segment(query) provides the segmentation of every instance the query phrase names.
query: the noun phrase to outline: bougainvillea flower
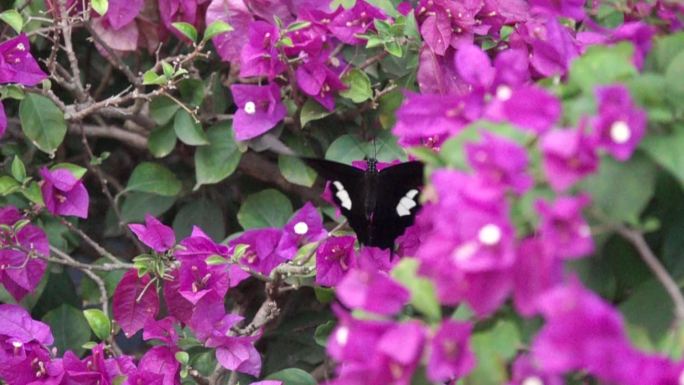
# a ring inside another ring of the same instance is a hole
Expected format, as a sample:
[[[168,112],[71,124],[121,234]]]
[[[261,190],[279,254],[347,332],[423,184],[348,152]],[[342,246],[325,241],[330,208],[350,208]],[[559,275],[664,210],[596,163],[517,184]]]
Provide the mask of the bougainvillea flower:
[[[176,242],[175,235],[172,228],[165,225],[153,216],[149,214],[146,214],[145,219],[145,225],[139,224],[129,224],[129,228],[137,237],[140,241],[155,251],[162,253],[168,250],[174,246]]]
[[[584,0],[563,0],[559,1],[545,0],[531,0],[530,4],[533,12],[543,14],[546,16],[555,17],[561,17],[570,18],[579,21],[583,20],[585,17],[584,7],[585,3]]]
[[[598,139],[598,144],[618,160],[623,161],[629,159],[645,134],[647,121],[646,112],[636,107],[632,101],[628,89],[622,85],[597,87],[596,92],[598,103],[598,116],[593,123]]]
[[[178,38],[185,41],[190,41],[187,37],[175,28],[172,24],[176,22],[185,22],[191,24],[197,28],[201,20],[199,16],[203,14],[204,7],[207,3],[206,0],[158,0],[159,10],[159,14],[163,23],[167,30],[174,34]]]
[[[515,309],[523,316],[528,317],[537,313],[537,301],[539,297],[556,285],[562,282],[562,261],[553,253],[553,249],[539,237],[525,239],[519,244],[516,262],[513,267],[513,296]]]
[[[361,44],[365,44],[366,40],[357,37],[367,32],[370,29],[374,29],[374,20],[379,19],[383,20],[388,17],[379,9],[369,4],[364,0],[357,0],[352,8],[340,12],[334,16],[328,25],[328,28],[332,34],[344,43],[352,45]]]
[[[49,326],[41,321],[33,320],[27,310],[18,305],[10,304],[0,304],[0,335],[7,337],[14,341],[24,344],[32,341],[36,341],[41,344],[46,345],[52,345],[54,340]]]
[[[181,365],[175,357],[175,353],[178,351],[178,347],[162,345],[153,347],[147,351],[140,359],[138,367],[140,371],[147,372],[154,374],[151,378],[155,381],[161,381],[161,385],[181,385],[179,373]]]
[[[8,292],[18,301],[37,287],[45,272],[48,263],[38,256],[49,256],[49,244],[47,236],[41,228],[31,224],[27,224],[18,231],[4,230],[0,232],[0,281]],[[12,226],[23,217],[14,206],[7,206],[0,209],[0,223],[7,226]]]
[[[463,44],[458,47],[455,58],[455,65],[458,73],[464,81],[476,88],[482,89],[486,89],[490,87],[494,80],[496,73],[487,54],[478,47],[471,44]]]
[[[495,121],[504,121],[509,122],[525,130],[529,130],[535,133],[540,134],[544,133],[554,126],[560,117],[562,110],[562,105],[558,99],[547,91],[541,88],[531,85],[514,88],[501,84],[496,89],[496,97],[488,107],[485,116]]]
[[[222,33],[211,39],[219,56],[225,61],[232,62],[237,62],[240,58],[241,48],[247,44],[249,26],[254,19],[249,9],[243,0],[212,0],[209,4],[206,13],[206,25],[208,26],[217,21],[222,21],[227,23],[233,27],[233,31]]]
[[[400,144],[407,146],[429,142],[433,138],[440,137],[445,138],[450,135],[457,132],[469,122],[463,116],[465,104],[462,98],[446,96],[435,94],[416,94],[407,92],[403,103],[396,113],[397,121],[392,131],[399,139]]]
[[[543,158],[543,168],[552,188],[557,191],[562,191],[568,188],[597,169],[599,160],[596,151],[596,141],[584,133],[584,129],[581,127],[576,130],[568,129],[554,130],[547,133],[542,137],[541,147]]]
[[[7,127],[7,118],[4,107],[3,103],[0,101],[0,138],[3,137],[6,131]]]
[[[397,324],[382,335],[377,344],[377,350],[375,359],[369,360],[369,364],[372,374],[370,383],[380,384],[384,383],[405,384],[409,384],[423,352],[425,343],[425,330],[422,324],[416,321]]]
[[[475,357],[470,345],[469,341],[472,330],[472,325],[468,323],[450,320],[445,320],[430,341],[430,350],[427,371],[428,378],[436,382],[442,382],[459,379],[468,374],[475,367]]]
[[[582,209],[591,203],[588,195],[582,195],[578,197],[559,197],[552,205],[542,200],[535,201],[535,206],[541,217],[541,224],[540,235],[545,242],[547,242],[557,255],[562,258],[579,258],[592,253],[594,249],[594,244],[589,226],[582,216]]]
[[[563,385],[564,383],[562,376],[544,373],[541,369],[534,365],[533,361],[529,355],[523,354],[516,358],[512,366],[512,375],[511,380],[505,385],[520,385],[533,384],[556,385]]]
[[[250,23],[248,35],[248,43],[242,47],[240,55],[240,77],[261,76],[265,76],[271,79],[285,70],[286,66],[280,59],[279,53],[276,46],[280,38],[279,31],[277,27],[264,21],[254,21]]]
[[[465,149],[469,163],[477,173],[491,183],[496,184],[500,184],[511,189],[518,194],[522,194],[530,188],[533,184],[533,178],[527,173],[528,161],[527,153],[524,148],[512,140],[497,136],[487,132],[482,132],[483,140],[478,143],[467,143]]]
[[[143,332],[143,339],[146,341],[154,339],[161,341],[168,345],[176,345],[179,339],[179,337],[174,325],[177,321],[174,317],[168,316],[159,320],[151,319],[145,324]]]
[[[260,135],[266,132],[277,125],[286,116],[287,111],[281,99],[279,86],[274,83],[266,86],[235,84],[230,87],[234,101],[238,108],[234,116],[233,124],[236,139],[242,141],[250,139]]]
[[[422,36],[428,46],[438,55],[445,55],[448,47],[457,47],[463,44],[467,44],[472,43],[473,37],[476,30],[477,21],[475,20],[475,16],[482,8],[485,2],[478,0],[472,0],[456,2],[450,1],[435,1],[421,0],[417,8],[417,18],[421,21],[420,30]],[[479,32],[485,32],[485,29]]]
[[[654,27],[642,21],[635,21],[631,22],[627,22],[618,26],[615,30],[608,31],[601,29],[597,31],[584,31],[577,34],[577,40],[585,46],[600,44],[610,44],[622,41],[628,41],[634,44],[635,50],[633,56],[633,63],[637,68],[642,69],[646,55],[650,52],[654,35],[657,31]]]
[[[82,359],[77,356],[71,351],[66,351],[62,361],[65,372],[71,382],[86,385],[98,385],[96,384],[108,385],[112,384],[115,377],[120,374],[132,374],[132,371],[127,373],[123,372],[115,359],[105,359],[104,347],[101,343],[92,348],[92,354]],[[134,370],[136,366],[124,367],[127,371]]]
[[[29,41],[27,35],[22,33],[18,36],[0,44],[0,84],[9,83],[18,83],[27,86],[34,86],[47,78],[47,74],[43,72],[36,61],[32,56],[29,50]]]
[[[342,236],[340,237],[329,237],[323,244],[319,246],[316,252],[316,283],[320,285],[331,286],[337,285],[348,271],[355,266],[354,251],[355,236]]]
[[[143,0],[109,0],[107,11],[104,16],[107,20],[113,29],[117,30],[132,22],[139,14],[143,7]]]
[[[229,246],[234,247],[241,244],[248,246],[239,263],[249,267],[255,271],[259,272],[265,275],[269,275],[274,268],[280,264],[288,260],[278,252],[278,247],[282,234],[282,230],[273,228],[265,228],[261,229],[254,229],[246,231],[236,238],[230,241]]]
[[[213,333],[206,342],[204,346],[216,348],[216,359],[226,369],[256,376],[258,376],[261,370],[261,357],[259,353],[255,348],[253,344],[257,337],[231,336],[230,329],[243,319],[240,315],[226,314],[217,325]]]
[[[295,212],[283,228],[283,233],[278,246],[279,251],[286,259],[292,259],[295,255],[300,247],[309,242],[315,242],[325,238],[327,232],[323,226],[323,220],[321,215],[313,204],[307,202],[302,208]]]
[[[531,47],[531,53],[530,62],[536,71],[545,76],[563,75],[567,73],[572,60],[579,55],[579,50],[577,44],[567,28],[554,18],[549,18],[542,24],[528,23],[527,28],[530,34],[526,38]]]
[[[144,275],[140,278],[135,268],[126,272],[117,286],[114,292],[112,306],[114,319],[121,327],[125,335],[129,338],[138,331],[143,328],[146,323],[155,318],[159,308],[159,300],[156,287],[148,275]]]
[[[456,70],[454,62],[454,48],[449,48],[444,56],[440,56],[436,54],[425,44],[419,54],[419,62],[418,71],[416,76],[420,91],[424,94],[434,94],[456,96],[462,96],[467,94],[469,90],[468,84],[461,79]]]
[[[11,346],[6,351],[0,351],[0,379],[5,383],[9,385],[58,385],[63,384],[64,378],[64,371],[61,359],[53,359],[46,347],[35,341],[25,344],[20,347],[16,347],[17,341],[12,341]]]
[[[63,215],[76,216],[82,218],[87,218],[88,214],[89,200],[89,195],[82,181],[76,178],[70,170],[62,168],[55,169],[51,171],[44,167],[39,171],[43,179],[41,186],[41,191],[44,203],[49,212],[55,215]]]
[[[205,295],[213,294],[221,298],[225,297],[229,284],[228,270],[222,265],[218,265],[208,266],[204,261],[198,260],[193,261],[183,261],[179,269],[179,293],[194,305]]]
[[[391,259],[392,255],[391,251],[387,249],[381,249],[377,247],[362,246],[359,250],[356,256],[356,266],[364,270],[382,271],[387,272],[391,269],[392,265]]]
[[[398,313],[409,300],[410,296],[409,291],[384,273],[376,270],[365,271],[360,269],[351,269],[338,284],[336,288],[336,293],[339,300],[346,306],[353,309],[359,309],[378,314],[391,315]]]
[[[164,300],[169,314],[181,322],[188,324],[192,317],[194,308],[193,304],[180,294],[179,272],[177,268],[167,273],[173,278],[163,281],[163,290]]]
[[[329,68],[323,63],[315,61],[311,61],[297,67],[296,76],[297,84],[304,93],[311,96],[329,111],[333,111],[335,106],[334,97],[336,91],[342,90],[348,87],[340,80],[339,75]]]
[[[598,368],[599,363],[606,364],[606,359],[610,358],[614,361],[622,356],[618,354],[625,346],[628,341],[621,316],[618,311],[595,294],[582,287],[578,281],[574,280],[570,284],[556,287],[539,299],[539,309],[547,322],[535,338],[532,344],[533,357],[543,370],[552,373],[560,373],[592,367],[598,371],[603,371],[607,368]]]

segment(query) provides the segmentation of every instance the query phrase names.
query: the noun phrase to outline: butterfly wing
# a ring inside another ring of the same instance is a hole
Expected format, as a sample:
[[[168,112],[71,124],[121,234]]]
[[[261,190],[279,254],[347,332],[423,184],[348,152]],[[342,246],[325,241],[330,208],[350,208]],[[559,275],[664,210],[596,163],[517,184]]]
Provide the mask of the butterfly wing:
[[[364,171],[355,167],[341,163],[327,160],[312,158],[301,158],[323,178],[330,182],[330,186],[335,204],[346,218],[350,226],[355,232],[360,242],[366,244],[369,235],[368,224],[364,214],[364,202],[365,186]]]
[[[423,184],[423,175],[424,165],[419,161],[410,161],[385,168],[379,172],[378,181],[376,206],[373,216],[373,223],[370,230],[368,245],[383,248],[393,248],[396,238],[404,233],[405,229],[413,223],[417,212],[420,207],[419,199],[420,189]]]

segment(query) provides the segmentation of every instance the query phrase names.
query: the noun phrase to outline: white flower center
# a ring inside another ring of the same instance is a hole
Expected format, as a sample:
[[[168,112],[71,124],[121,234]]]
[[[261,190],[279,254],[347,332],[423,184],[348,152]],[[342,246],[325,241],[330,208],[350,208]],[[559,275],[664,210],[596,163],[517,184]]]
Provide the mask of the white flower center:
[[[521,385],[544,385],[543,381],[538,377],[536,376],[533,376],[526,378],[522,383]]]
[[[456,263],[460,262],[464,262],[471,258],[477,251],[478,249],[476,242],[466,242],[455,249],[453,253],[452,252],[452,257]]]
[[[487,224],[480,229],[478,233],[478,238],[481,243],[485,245],[492,246],[496,244],[501,240],[502,234],[501,229],[497,225],[493,224]]]
[[[580,236],[586,238],[591,236],[591,231],[590,227],[586,225],[583,225],[579,227],[578,232]]]
[[[680,375],[678,379],[678,384],[680,385],[684,385],[684,369],[680,374]]]
[[[19,51],[25,51],[26,48],[25,47],[23,43],[20,43],[16,46]]]
[[[245,104],[244,109],[244,110],[247,114],[251,115],[255,113],[256,111],[256,106],[254,102],[250,101],[249,101]]]
[[[631,131],[629,126],[626,122],[622,121],[616,121],[611,125],[610,130],[610,136],[613,141],[618,144],[623,144],[627,142],[631,137]]]
[[[15,348],[21,348],[23,345],[23,343],[19,341],[13,341],[12,344]]]
[[[505,101],[511,98],[512,94],[512,89],[509,87],[505,85],[500,85],[502,86],[497,87],[496,93],[496,97],[502,101]]]
[[[338,328],[335,334],[335,338],[337,343],[342,346],[346,345],[348,341],[349,335],[349,330],[348,328],[343,326],[343,327]]]
[[[294,232],[299,235],[303,235],[307,233],[309,228],[308,229],[308,225],[304,222],[299,222],[295,224],[294,228]]]

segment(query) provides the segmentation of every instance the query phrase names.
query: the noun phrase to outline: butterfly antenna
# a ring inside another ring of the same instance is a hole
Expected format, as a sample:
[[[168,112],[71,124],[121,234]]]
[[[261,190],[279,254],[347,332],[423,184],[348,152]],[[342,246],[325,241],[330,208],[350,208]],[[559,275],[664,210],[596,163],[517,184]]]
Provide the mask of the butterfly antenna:
[[[373,142],[374,154],[374,158],[377,159],[378,149],[377,151],[376,141],[376,137],[373,137]]]

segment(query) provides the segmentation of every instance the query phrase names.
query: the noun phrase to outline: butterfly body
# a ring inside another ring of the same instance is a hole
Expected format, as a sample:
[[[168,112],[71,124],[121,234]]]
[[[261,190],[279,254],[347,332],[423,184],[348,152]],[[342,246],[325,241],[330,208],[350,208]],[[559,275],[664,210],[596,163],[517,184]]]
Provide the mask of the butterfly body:
[[[358,240],[365,245],[378,247],[384,249],[393,248],[395,239],[403,233],[407,227],[411,225],[420,206],[418,198],[423,181],[423,164],[416,161],[402,163],[378,170],[376,159],[368,159],[366,170],[336,162],[312,158],[304,158],[307,164],[316,170],[318,174],[330,182],[330,187],[333,194],[333,200],[357,235]]]

